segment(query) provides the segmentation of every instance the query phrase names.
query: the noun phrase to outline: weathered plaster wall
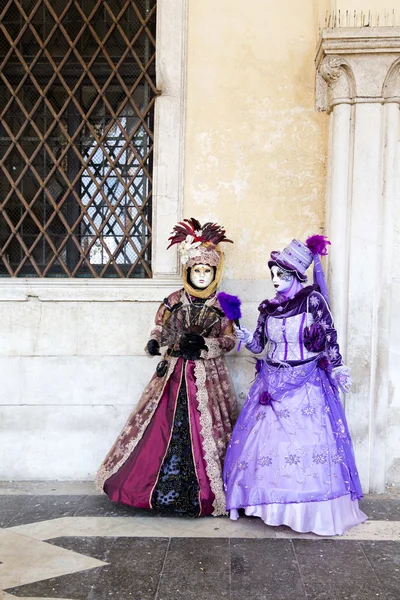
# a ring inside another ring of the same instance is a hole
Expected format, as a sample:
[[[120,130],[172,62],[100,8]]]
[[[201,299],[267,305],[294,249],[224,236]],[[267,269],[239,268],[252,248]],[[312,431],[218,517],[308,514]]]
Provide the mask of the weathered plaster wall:
[[[311,233],[321,231],[324,226],[324,214],[328,116],[315,112],[315,79],[314,56],[317,40],[319,11],[331,1],[306,0],[301,2],[294,0],[280,4],[270,0],[255,0],[250,10],[245,10],[241,0],[201,1],[190,0],[185,153],[184,216],[217,221],[224,225],[235,245],[225,245],[226,263],[223,286],[226,291],[239,294],[243,302],[243,325],[255,328],[258,302],[273,295],[267,263],[270,250],[282,248],[294,237],[304,238]],[[229,361],[240,403],[244,400],[254,375],[253,361],[243,348],[240,354],[232,352]]]
[[[280,247],[296,236],[303,238],[309,233],[319,231],[324,222],[324,190],[328,124],[327,115],[314,112],[315,82],[314,55],[317,37],[317,3],[312,0],[278,3],[273,0],[255,0],[248,11],[240,0],[197,1],[192,0],[189,5],[188,81],[184,216],[197,215],[200,219],[209,218],[223,222],[236,245],[227,251],[226,277],[230,279],[264,279],[269,276],[266,263],[270,251]]]

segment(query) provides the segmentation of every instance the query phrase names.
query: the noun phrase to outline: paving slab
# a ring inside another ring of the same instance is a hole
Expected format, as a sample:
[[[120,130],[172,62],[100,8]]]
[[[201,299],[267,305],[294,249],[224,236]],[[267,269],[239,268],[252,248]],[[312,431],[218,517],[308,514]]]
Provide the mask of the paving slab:
[[[387,496],[368,496],[361,501],[361,507],[369,517],[368,521],[351,530],[345,535],[327,539],[311,534],[299,534],[286,527],[268,527],[257,518],[243,517],[233,522],[227,517],[192,519],[167,516],[112,503],[105,494],[94,493],[92,482],[44,482],[35,484],[6,482],[0,488],[0,531],[3,535],[3,552],[0,561],[0,598],[4,600],[19,597],[31,600],[111,600],[244,600],[400,600],[400,498],[394,494]]]

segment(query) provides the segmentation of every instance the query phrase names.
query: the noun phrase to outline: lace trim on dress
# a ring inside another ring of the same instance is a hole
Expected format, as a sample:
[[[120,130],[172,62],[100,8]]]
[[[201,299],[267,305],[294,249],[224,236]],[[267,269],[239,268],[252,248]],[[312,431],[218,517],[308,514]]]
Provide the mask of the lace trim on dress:
[[[151,400],[146,404],[144,412],[146,416],[138,413],[144,408],[140,403],[138,410],[131,414],[118,438],[117,443],[113,446],[105,460],[99,469],[96,476],[96,487],[99,491],[103,491],[103,487],[106,480],[116,473],[129,457],[143,436],[158,406],[159,402],[163,395],[165,386],[169,380],[170,376],[174,370],[178,359],[176,358],[170,358],[168,362],[168,369],[164,377],[164,384],[160,392],[157,397]],[[133,419],[137,428],[137,433],[125,446],[120,443],[129,433],[132,428],[132,423]],[[117,449],[120,451],[120,457],[115,464],[107,466],[108,459],[114,457]]]
[[[205,342],[207,346],[208,350],[201,350],[200,356],[204,359],[213,359],[219,357],[223,352],[218,339],[206,338]]]
[[[197,391],[196,395],[200,416],[201,434],[203,438],[203,449],[207,475],[210,482],[211,489],[215,497],[213,504],[213,516],[226,515],[226,503],[225,494],[223,488],[222,469],[215,441],[212,432],[212,419],[209,407],[208,393],[206,387],[206,371],[203,361],[196,361],[194,372],[196,381]]]

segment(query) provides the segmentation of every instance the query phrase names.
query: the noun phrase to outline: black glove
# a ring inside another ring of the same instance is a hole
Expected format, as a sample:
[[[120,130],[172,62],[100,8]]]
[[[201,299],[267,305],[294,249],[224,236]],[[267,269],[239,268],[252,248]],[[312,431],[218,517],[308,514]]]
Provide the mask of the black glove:
[[[151,356],[160,355],[162,354],[159,351],[160,346],[159,345],[158,341],[155,339],[150,339],[148,343],[147,344],[147,350],[148,352]]]
[[[200,353],[202,349],[208,350],[204,339],[201,335],[193,333],[185,333],[181,338],[179,345],[179,349],[183,357],[189,360],[195,360],[200,358]]]

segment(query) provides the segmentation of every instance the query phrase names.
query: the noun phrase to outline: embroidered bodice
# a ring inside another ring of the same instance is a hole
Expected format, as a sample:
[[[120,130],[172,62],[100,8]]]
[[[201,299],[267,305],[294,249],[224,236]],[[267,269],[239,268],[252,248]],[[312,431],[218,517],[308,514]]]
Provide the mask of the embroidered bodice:
[[[321,353],[307,343],[308,350],[305,345],[305,329],[316,323],[322,339],[322,348],[333,367],[342,365],[342,359],[337,341],[337,333],[334,327],[332,315],[325,299],[314,286],[308,286],[300,291],[291,299],[280,304],[267,301],[262,302],[258,309],[260,313],[255,331],[251,341],[245,345],[251,352],[258,354],[266,350],[265,358],[269,360],[282,361],[296,361],[307,360]]]
[[[304,328],[311,325],[314,321],[312,315],[304,312],[291,317],[280,319],[271,316],[267,316],[265,324],[265,333],[267,341],[265,358],[278,361],[291,361],[306,360],[319,353],[308,351],[303,342]]]

